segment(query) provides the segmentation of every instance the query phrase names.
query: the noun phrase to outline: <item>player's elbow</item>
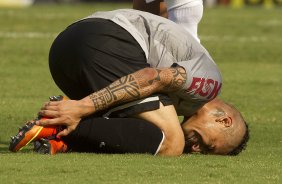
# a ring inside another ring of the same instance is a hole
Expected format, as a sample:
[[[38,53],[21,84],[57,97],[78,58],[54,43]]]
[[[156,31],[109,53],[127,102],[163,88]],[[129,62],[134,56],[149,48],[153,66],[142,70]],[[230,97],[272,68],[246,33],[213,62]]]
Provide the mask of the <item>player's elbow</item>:
[[[169,91],[176,91],[173,88],[175,84],[173,83],[174,79],[174,77],[172,73],[169,68],[158,69],[154,68],[144,68],[143,70],[142,68],[142,73],[140,73],[142,77],[142,81],[146,81],[146,85],[142,87],[145,89],[149,88],[151,92],[152,93],[159,92],[163,92],[165,93]]]

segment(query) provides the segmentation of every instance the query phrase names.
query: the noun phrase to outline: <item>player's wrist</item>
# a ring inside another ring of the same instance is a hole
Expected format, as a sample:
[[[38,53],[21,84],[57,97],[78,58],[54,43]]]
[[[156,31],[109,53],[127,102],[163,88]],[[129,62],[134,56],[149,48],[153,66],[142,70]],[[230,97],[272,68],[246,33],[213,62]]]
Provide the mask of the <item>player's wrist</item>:
[[[77,101],[78,103],[79,104],[81,117],[86,117],[94,113],[95,111],[94,105],[93,105],[92,101],[88,98],[84,98],[82,99]]]

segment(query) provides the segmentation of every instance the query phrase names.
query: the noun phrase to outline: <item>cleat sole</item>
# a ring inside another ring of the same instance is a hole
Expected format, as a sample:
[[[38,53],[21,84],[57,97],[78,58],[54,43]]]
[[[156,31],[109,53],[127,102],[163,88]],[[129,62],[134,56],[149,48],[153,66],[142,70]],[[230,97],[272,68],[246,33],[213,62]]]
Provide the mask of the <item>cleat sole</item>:
[[[16,136],[14,136],[14,139],[10,138],[12,139],[10,143],[9,150],[13,152],[15,152],[19,151],[24,147],[26,146],[36,138],[43,128],[42,126],[35,125],[35,122],[34,122],[27,125],[23,126],[20,130]]]

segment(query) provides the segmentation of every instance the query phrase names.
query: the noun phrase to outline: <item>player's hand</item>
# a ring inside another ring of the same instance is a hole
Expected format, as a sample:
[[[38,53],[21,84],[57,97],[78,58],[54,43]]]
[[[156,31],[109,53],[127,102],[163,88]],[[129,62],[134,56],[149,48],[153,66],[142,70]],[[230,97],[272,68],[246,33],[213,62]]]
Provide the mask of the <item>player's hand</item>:
[[[67,127],[57,135],[59,137],[68,135],[71,132],[76,128],[79,123],[81,119],[81,118],[85,116],[84,107],[81,101],[71,100],[64,100],[62,101],[52,101],[46,102],[39,112],[38,114],[41,116],[45,117],[49,117],[51,119],[42,119],[37,121],[36,124],[42,126],[58,126],[63,125]]]

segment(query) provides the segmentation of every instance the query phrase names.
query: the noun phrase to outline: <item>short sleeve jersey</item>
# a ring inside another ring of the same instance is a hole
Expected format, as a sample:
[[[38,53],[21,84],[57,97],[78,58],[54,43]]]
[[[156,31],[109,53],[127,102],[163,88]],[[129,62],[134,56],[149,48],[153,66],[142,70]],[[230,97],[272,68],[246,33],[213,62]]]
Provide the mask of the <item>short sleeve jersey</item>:
[[[151,67],[158,68],[171,67],[175,63],[183,67],[186,71],[187,75],[187,79],[181,90],[170,94],[169,95],[172,100],[178,114],[179,115],[190,116],[206,103],[216,97],[220,91],[222,81],[220,73],[217,66],[205,48],[192,36],[180,26],[169,20],[149,13],[131,9],[123,9],[106,12],[97,12],[85,18],[101,18],[110,20],[121,26],[131,34],[140,45],[146,55],[147,61]]]

